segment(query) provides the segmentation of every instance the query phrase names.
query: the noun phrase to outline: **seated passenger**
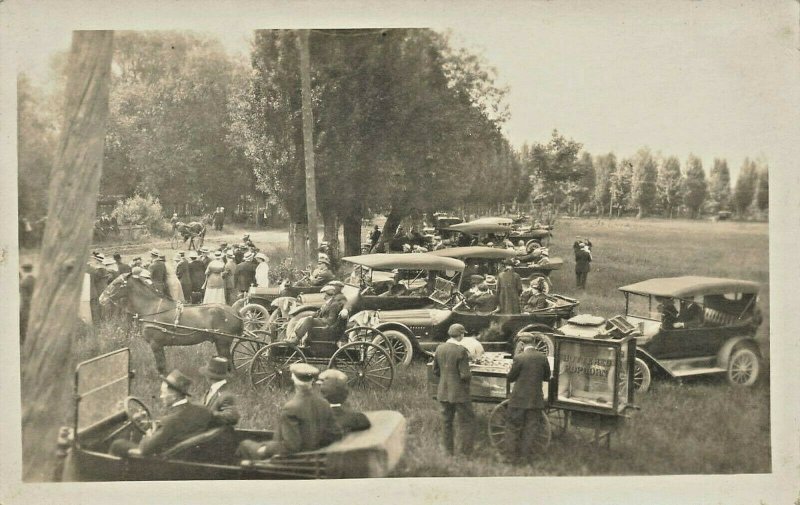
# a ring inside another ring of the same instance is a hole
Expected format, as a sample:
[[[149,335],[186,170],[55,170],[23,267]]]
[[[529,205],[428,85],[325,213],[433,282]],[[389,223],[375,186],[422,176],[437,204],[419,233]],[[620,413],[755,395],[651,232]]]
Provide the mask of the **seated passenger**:
[[[406,296],[408,292],[406,286],[400,283],[393,283],[390,288],[390,289],[383,293],[378,296],[385,297],[393,297]]]
[[[207,364],[199,369],[199,373],[205,377],[208,381],[209,387],[204,396],[203,401],[204,405],[210,410],[213,416],[213,424],[220,426],[228,425],[232,426],[238,423],[241,415],[235,405],[235,396],[227,390],[227,380],[229,377],[229,362],[226,358],[218,357],[213,357]]]
[[[312,286],[323,286],[334,280],[334,275],[330,268],[330,260],[325,257],[320,257],[317,266],[312,273],[309,281]]]
[[[497,297],[489,291],[489,286],[484,282],[479,285],[478,292],[467,297],[466,302],[475,312],[482,313],[490,313],[497,309]]]
[[[178,443],[194,435],[204,432],[213,426],[213,416],[209,409],[189,402],[189,391],[192,381],[177,369],[162,379],[160,398],[161,402],[167,409],[166,414],[159,420],[154,421],[145,435],[138,444],[126,439],[118,439],[111,444],[110,453],[119,456],[127,456],[131,450],[137,449],[141,455],[156,455],[174,446]]]
[[[704,312],[702,307],[698,304],[694,302],[687,302],[677,319],[684,324],[684,327],[697,327],[702,325],[704,317]]]
[[[667,297],[663,297],[655,296],[657,303],[658,301],[657,309],[661,315],[662,329],[684,328],[684,323],[678,321],[678,313],[674,306],[674,303],[672,299]]]
[[[274,439],[265,443],[248,440],[241,441],[236,454],[244,459],[264,459],[274,455],[284,455],[319,449],[341,438],[341,433],[336,423],[330,404],[313,389],[313,381],[319,374],[318,369],[306,363],[295,363],[289,367],[295,391],[294,396],[282,407]]]
[[[344,372],[336,369],[327,369],[320,373],[317,383],[319,386],[322,396],[330,403],[334,418],[343,436],[352,431],[360,431],[370,428],[371,424],[367,416],[362,413],[355,411],[344,405],[349,393],[347,385],[348,378]]]
[[[531,285],[522,292],[520,296],[520,304],[523,313],[529,313],[549,307],[548,306],[548,300],[544,290],[545,281],[540,277],[535,285]]]
[[[325,302],[317,311],[313,316],[305,318],[299,323],[295,332],[295,341],[300,341],[300,346],[305,346],[308,344],[307,337],[308,330],[313,327],[331,329],[339,325],[340,315],[345,309],[346,297],[336,295],[341,295],[339,287],[328,283],[321,290],[324,296]]]

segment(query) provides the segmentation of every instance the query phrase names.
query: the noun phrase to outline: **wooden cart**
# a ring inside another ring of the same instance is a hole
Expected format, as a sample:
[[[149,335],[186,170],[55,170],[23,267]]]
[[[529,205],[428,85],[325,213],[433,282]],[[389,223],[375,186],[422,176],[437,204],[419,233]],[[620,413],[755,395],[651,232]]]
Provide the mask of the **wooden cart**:
[[[548,357],[552,371],[551,381],[543,384],[543,393],[547,406],[543,411],[544,418],[536,442],[540,449],[546,448],[553,437],[563,434],[572,427],[582,434],[589,433],[586,441],[595,444],[605,443],[610,448],[611,437],[628,416],[629,410],[637,408],[633,403],[633,370],[635,355],[635,340],[631,334],[617,338],[587,339],[552,334],[556,350],[553,357]],[[470,364],[472,374],[470,393],[473,402],[496,404],[489,415],[488,434],[490,442],[494,447],[502,448],[505,440],[507,408],[512,386],[507,377],[513,361],[510,353],[485,353],[478,361]],[[433,375],[433,364],[428,364],[428,391],[435,398],[439,379]]]

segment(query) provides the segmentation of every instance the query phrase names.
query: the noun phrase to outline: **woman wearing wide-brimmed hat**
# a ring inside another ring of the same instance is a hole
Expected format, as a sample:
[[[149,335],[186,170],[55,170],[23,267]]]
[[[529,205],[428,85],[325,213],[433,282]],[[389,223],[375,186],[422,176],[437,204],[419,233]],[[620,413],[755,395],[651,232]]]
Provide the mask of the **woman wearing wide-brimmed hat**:
[[[223,275],[225,265],[222,259],[222,252],[216,251],[213,256],[213,260],[208,265],[206,269],[205,293],[203,300],[203,304],[216,303],[226,304],[225,293],[225,285]]]

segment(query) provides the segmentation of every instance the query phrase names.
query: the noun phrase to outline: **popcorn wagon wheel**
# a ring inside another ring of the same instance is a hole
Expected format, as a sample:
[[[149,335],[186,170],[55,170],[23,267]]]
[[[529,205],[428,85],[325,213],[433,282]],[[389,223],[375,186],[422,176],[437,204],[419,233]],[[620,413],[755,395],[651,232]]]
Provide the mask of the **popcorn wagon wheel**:
[[[492,446],[496,449],[502,450],[505,446],[507,426],[507,417],[509,400],[505,400],[494,407],[489,416],[488,425],[488,430],[489,440]],[[549,445],[552,437],[553,430],[551,426],[551,422],[544,410],[537,411],[542,417],[538,423],[539,429],[534,438],[534,450],[538,451],[546,449]]]

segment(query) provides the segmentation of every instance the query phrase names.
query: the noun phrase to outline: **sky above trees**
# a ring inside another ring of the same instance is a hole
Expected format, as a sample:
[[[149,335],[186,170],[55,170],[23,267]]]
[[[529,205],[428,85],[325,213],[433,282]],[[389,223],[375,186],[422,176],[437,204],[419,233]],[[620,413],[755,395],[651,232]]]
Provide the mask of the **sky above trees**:
[[[483,52],[486,62],[498,70],[498,84],[509,86],[507,98],[511,116],[504,129],[513,146],[547,140],[553,128],[582,142],[589,152],[632,155],[642,146],[684,159],[692,152],[709,168],[716,157],[727,158],[734,179],[744,157],[763,157],[774,169],[789,168],[794,159],[787,146],[792,146],[800,106],[800,55],[798,48],[798,2],[759,2],[587,2],[565,1],[536,3],[511,1],[503,3],[473,2],[447,13],[444,9],[412,9],[378,3],[356,9],[357,2],[348,2],[335,16],[318,12],[316,26],[427,26],[452,32],[452,43]],[[287,11],[276,8],[259,13],[233,8],[216,16],[174,17],[159,21],[142,13],[143,28],[192,28],[218,36],[231,53],[245,56],[252,28],[286,22]],[[29,20],[37,29],[20,33],[19,68],[41,83],[47,75],[48,60],[54,51],[67,49],[70,34],[63,17],[45,16]]]

